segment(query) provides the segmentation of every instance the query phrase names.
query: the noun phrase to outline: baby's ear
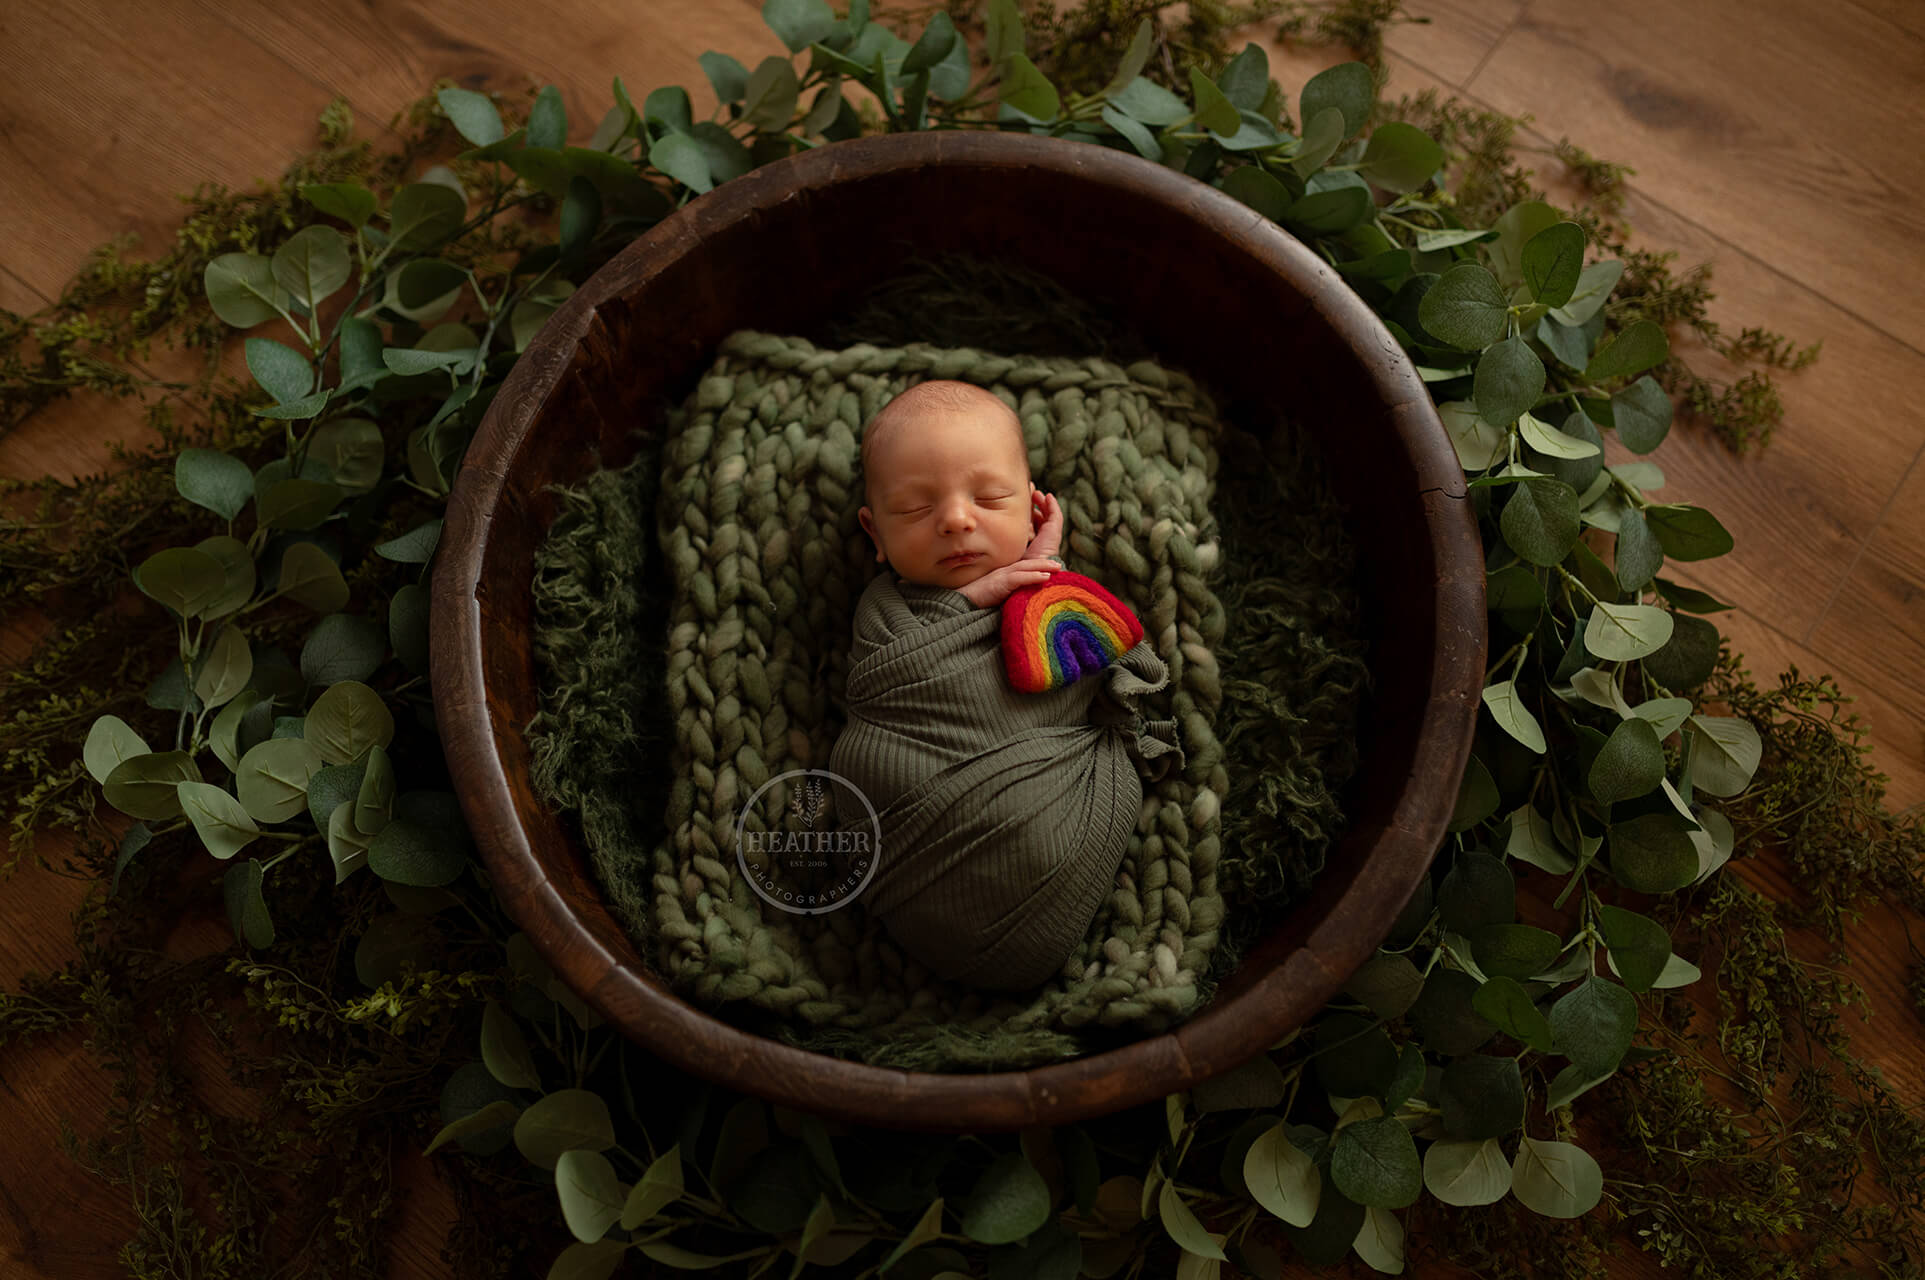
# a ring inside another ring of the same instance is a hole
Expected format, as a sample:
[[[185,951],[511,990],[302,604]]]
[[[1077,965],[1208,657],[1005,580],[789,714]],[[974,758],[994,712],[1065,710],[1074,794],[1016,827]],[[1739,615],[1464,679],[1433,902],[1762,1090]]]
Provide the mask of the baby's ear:
[[[859,510],[858,514],[860,523],[865,531],[871,538],[877,549],[877,561],[884,561],[886,557],[876,532],[870,507],[864,505]]]

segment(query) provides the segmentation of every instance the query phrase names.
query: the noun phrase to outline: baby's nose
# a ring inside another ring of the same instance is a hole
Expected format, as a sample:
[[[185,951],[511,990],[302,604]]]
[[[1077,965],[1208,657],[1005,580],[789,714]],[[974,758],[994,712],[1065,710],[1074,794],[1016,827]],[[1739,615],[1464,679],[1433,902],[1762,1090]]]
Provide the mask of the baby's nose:
[[[967,530],[974,527],[973,511],[967,502],[954,501],[945,505],[942,510],[943,528],[948,529]]]

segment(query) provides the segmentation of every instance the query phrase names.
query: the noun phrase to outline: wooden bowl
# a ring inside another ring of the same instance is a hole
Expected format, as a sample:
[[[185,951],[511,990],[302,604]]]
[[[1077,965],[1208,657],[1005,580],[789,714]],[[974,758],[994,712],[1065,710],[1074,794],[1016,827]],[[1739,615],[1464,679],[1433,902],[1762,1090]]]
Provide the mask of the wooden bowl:
[[[453,783],[500,900],[559,976],[627,1035],[685,1071],[779,1103],[863,1125],[978,1132],[1067,1123],[1182,1091],[1245,1061],[1312,1017],[1379,944],[1424,873],[1446,829],[1470,748],[1485,659],[1484,559],[1460,466],[1422,381],[1372,311],[1309,249],[1238,201],[1163,167],[1095,145],[1010,133],[939,132],[881,136],[825,146],[731,180],[650,229],[577,291],[532,343],[486,415],[453,488],[433,581],[430,680]],[[1335,489],[1351,511],[1376,690],[1367,704],[1360,768],[1347,793],[1352,823],[1311,892],[1225,977],[1210,1006],[1176,1029],[1118,1049],[1039,1069],[972,1074],[908,1073],[815,1055],[739,1030],[670,994],[610,913],[570,828],[536,799],[523,729],[539,709],[532,649],[532,563],[556,512],[543,486],[582,481],[597,445],[607,466],[634,456],[626,434],[687,393],[725,335],[742,328],[794,333],[838,312],[913,256],[946,250],[1019,262],[1128,319],[1164,360],[1196,376],[1229,417],[1251,427],[1285,416],[1315,432]]]

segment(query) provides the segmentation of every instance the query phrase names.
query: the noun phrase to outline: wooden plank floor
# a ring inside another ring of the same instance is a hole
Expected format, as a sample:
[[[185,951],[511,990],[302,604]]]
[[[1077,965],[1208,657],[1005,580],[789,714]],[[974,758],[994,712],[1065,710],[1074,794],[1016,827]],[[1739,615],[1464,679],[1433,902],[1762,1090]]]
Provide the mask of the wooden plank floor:
[[[1628,212],[1640,243],[1715,267],[1715,319],[1732,331],[1753,324],[1826,345],[1817,367],[1784,380],[1787,421],[1763,456],[1737,461],[1704,436],[1679,429],[1658,455],[1671,481],[1663,496],[1711,507],[1738,538],[1734,555],[1694,567],[1690,580],[1739,606],[1719,621],[1761,676],[1790,665],[1835,673],[1869,720],[1895,808],[1925,803],[1925,414],[1925,296],[1918,293],[1925,201],[1925,22],[1915,0],[1849,0],[1819,8],[1793,0],[1611,0],[1416,0],[1408,10],[1433,22],[1397,28],[1389,40],[1392,93],[1433,86],[1535,121],[1524,135],[1554,174],[1550,145],[1562,137],[1636,169]],[[339,92],[371,130],[445,74],[471,87],[517,92],[540,82],[560,85],[578,133],[600,119],[616,74],[637,94],[674,82],[709,106],[696,55],[713,47],[749,63],[780,49],[752,0],[568,0],[532,7],[496,0],[319,0],[293,7],[251,0],[11,0],[0,15],[0,307],[23,312],[55,296],[94,245],[127,230],[156,252],[176,219],[174,196],[205,180],[245,187],[312,140],[316,114]],[[86,1280],[123,1274],[113,1252],[133,1224],[125,1199],[54,1153],[59,1120],[100,1110],[108,1087],[77,1043],[53,1043],[0,1057],[0,1274],[21,1280]],[[1882,1019],[1873,1055],[1912,1102],[1925,1097],[1925,1037],[1903,1002],[1900,926],[1880,912],[1853,948]],[[0,474],[74,474],[102,466],[108,441],[142,434],[133,416],[68,404],[0,439]],[[0,981],[61,963],[78,886],[31,868],[0,888]],[[407,1224],[393,1274],[439,1276],[438,1243],[453,1210],[423,1161],[408,1166]],[[1275,48],[1272,65],[1290,94],[1332,54]],[[17,660],[31,636],[18,619],[0,635],[0,661]],[[182,954],[220,946],[219,930],[179,938]],[[1630,1257],[1623,1274],[1652,1273]]]

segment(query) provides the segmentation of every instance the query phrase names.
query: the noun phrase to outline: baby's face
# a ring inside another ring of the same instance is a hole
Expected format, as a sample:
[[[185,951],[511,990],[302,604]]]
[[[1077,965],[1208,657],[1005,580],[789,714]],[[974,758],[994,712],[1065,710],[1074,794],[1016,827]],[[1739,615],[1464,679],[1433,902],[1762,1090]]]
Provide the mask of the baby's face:
[[[877,545],[879,560],[886,560],[908,582],[957,589],[1021,558],[1033,535],[1032,491],[1019,429],[1006,410],[985,406],[979,409],[930,411],[896,426],[879,444],[870,464],[869,493],[874,505],[861,508],[860,520]]]

